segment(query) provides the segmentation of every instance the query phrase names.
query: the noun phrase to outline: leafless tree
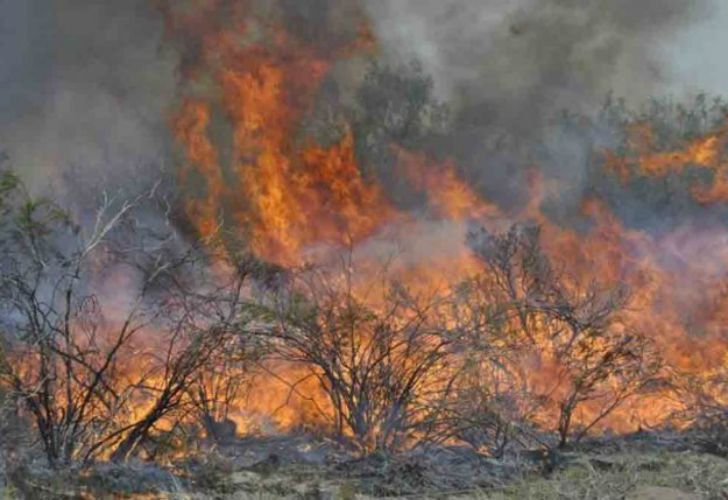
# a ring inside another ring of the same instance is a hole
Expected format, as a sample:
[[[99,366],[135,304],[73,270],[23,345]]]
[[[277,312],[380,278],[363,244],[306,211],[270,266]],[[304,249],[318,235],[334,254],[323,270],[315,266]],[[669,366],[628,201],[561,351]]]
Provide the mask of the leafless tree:
[[[630,397],[650,386],[661,366],[659,358],[646,338],[630,329],[623,320],[622,313],[629,301],[629,291],[623,286],[601,287],[593,281],[583,285],[579,279],[569,274],[564,266],[557,267],[541,248],[539,228],[515,226],[505,234],[496,236],[484,230],[470,234],[470,245],[486,266],[486,271],[472,285],[480,289],[488,312],[486,321],[481,329],[486,337],[493,338],[493,324],[500,332],[496,337],[526,353],[543,359],[549,355],[556,369],[546,375],[551,379],[548,389],[535,391],[534,400],[555,407],[558,419],[554,426],[559,435],[559,446],[564,447],[570,438],[578,441]],[[581,420],[579,426],[574,423],[578,412]]]
[[[0,305],[2,309],[4,354],[0,369],[0,381],[31,416],[49,463],[54,466],[110,455],[117,460],[126,459],[166,418],[172,426],[190,410],[189,394],[200,374],[236,336],[236,325],[243,320],[240,290],[248,274],[233,267],[231,292],[223,298],[220,287],[201,285],[194,274],[204,273],[199,253],[176,241],[168,229],[153,230],[143,222],[142,197],[130,202],[117,202],[105,196],[90,229],[78,226],[52,202],[33,199],[12,174],[6,173],[0,181],[0,267]],[[123,276],[112,292],[108,286]]]
[[[541,444],[531,420],[534,414],[543,404],[543,400],[531,392],[527,382],[528,367],[520,359],[524,343],[530,342],[520,328],[531,320],[525,316],[526,309],[510,308],[511,302],[498,293],[482,275],[459,284],[447,298],[447,309],[444,314],[451,322],[451,336],[456,339],[457,367],[452,381],[453,387],[439,416],[438,427],[445,439],[454,439],[467,443],[478,450],[496,456],[502,456],[510,445],[529,447]]]
[[[11,174],[5,174],[6,189],[3,194],[2,295],[5,329],[9,333],[7,358],[2,368],[2,379],[16,394],[33,417],[50,464],[66,463],[76,457],[78,451],[93,435],[104,434],[113,425],[109,418],[124,402],[127,395],[111,382],[119,369],[117,362],[131,338],[152,320],[141,311],[142,299],[147,283],[139,285],[140,294],[132,300],[125,317],[112,327],[102,316],[97,298],[88,289],[87,274],[95,258],[100,256],[107,235],[132,207],[124,202],[113,213],[109,203],[102,207],[90,232],[83,234],[58,207],[47,201],[32,199]]]
[[[109,438],[114,442],[113,460],[126,460],[140,444],[149,439],[157,424],[171,416],[173,425],[178,425],[195,412],[213,438],[217,438],[222,427],[230,422],[226,416],[231,404],[240,403],[239,397],[242,387],[235,385],[244,381],[248,364],[253,360],[254,338],[245,335],[251,322],[257,321],[263,309],[250,298],[250,279],[261,277],[266,267],[248,254],[233,259],[228,253],[226,261],[217,256],[218,270],[210,281],[207,268],[199,266],[198,259],[188,259],[180,272],[170,273],[161,289],[163,298],[161,328],[162,348],[153,349],[148,353],[150,369],[134,383],[135,389],[142,391],[150,403],[146,412],[138,419]],[[215,242],[207,241],[206,252],[214,254]],[[189,278],[196,274],[201,275],[199,279]],[[158,381],[150,384],[147,380]]]
[[[228,252],[223,255],[216,255],[217,262],[227,262],[228,271],[218,276],[216,282],[197,298],[204,297],[203,306],[196,309],[203,311],[206,318],[213,318],[216,325],[227,325],[228,333],[222,336],[221,342],[211,354],[204,369],[197,370],[195,378],[188,391],[188,396],[208,436],[215,440],[233,437],[236,432],[235,424],[229,419],[231,410],[241,408],[244,404],[252,366],[262,354],[263,348],[257,337],[244,335],[248,325],[258,320],[266,311],[254,298],[251,286],[264,284],[270,279],[272,267],[260,261],[248,253],[232,254]],[[208,244],[208,251],[215,246]]]
[[[681,370],[673,369],[666,381],[663,388],[664,392],[677,409],[664,420],[677,428],[686,429],[688,434],[707,451],[722,456],[728,456],[728,370],[724,367],[707,375],[703,374],[687,373]]]
[[[277,355],[286,361],[301,364],[317,382],[328,398],[328,408],[321,409],[330,419],[338,438],[350,437],[362,452],[399,449],[428,425],[434,400],[440,398],[447,385],[451,338],[432,321],[433,303],[420,301],[404,289],[391,283],[382,284],[376,301],[362,296],[363,290],[356,291],[351,261],[346,259],[339,274],[310,268],[297,275],[276,303],[277,325],[273,332]]]

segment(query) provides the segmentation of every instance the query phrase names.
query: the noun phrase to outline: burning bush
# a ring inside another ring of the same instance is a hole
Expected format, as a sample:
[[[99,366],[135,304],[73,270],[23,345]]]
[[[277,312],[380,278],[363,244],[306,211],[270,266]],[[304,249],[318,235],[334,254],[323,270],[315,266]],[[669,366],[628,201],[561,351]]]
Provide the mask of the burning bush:
[[[559,269],[544,252],[540,244],[540,230],[536,227],[515,226],[505,234],[495,235],[483,230],[470,234],[470,245],[485,265],[485,271],[469,285],[473,289],[468,296],[470,316],[476,345],[487,346],[486,352],[521,385],[520,391],[528,396],[522,410],[544,426],[558,430],[560,447],[564,447],[571,436],[578,441],[630,397],[649,387],[660,370],[661,362],[647,338],[631,330],[619,317],[629,302],[629,293],[623,286],[605,287],[593,281],[584,286],[565,268]],[[492,345],[501,346],[499,351],[492,350]]]
[[[193,387],[201,396],[202,373],[209,373],[240,340],[235,326],[245,320],[240,293],[249,274],[246,267],[235,268],[230,282],[207,287],[198,279],[207,273],[193,249],[175,247],[173,235],[157,233],[134,217],[141,201],[116,203],[106,197],[90,230],[74,225],[66,214],[51,202],[32,199],[12,174],[4,174],[0,199],[2,242],[2,290],[0,300],[4,313],[5,347],[0,373],[0,380],[33,421],[50,464],[57,465],[109,456],[123,461],[157,431],[174,428],[187,416]],[[212,400],[205,396],[194,400],[209,406]]]
[[[301,273],[279,298],[276,309],[278,321],[274,334],[277,354],[288,362],[299,363],[306,367],[309,377],[315,378],[328,400],[329,417],[338,438],[350,438],[361,451],[396,450],[409,445],[424,432],[433,417],[434,402],[440,400],[446,392],[451,373],[447,371],[453,339],[433,319],[434,307],[432,303],[423,303],[396,284],[384,283],[374,302],[365,301],[355,288],[349,263],[342,274],[332,274],[313,269]]]

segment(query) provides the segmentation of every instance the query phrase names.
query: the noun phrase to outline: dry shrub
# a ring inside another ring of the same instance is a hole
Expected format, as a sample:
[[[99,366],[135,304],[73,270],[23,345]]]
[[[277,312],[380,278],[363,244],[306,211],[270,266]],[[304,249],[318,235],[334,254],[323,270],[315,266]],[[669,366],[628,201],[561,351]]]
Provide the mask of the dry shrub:
[[[412,444],[431,424],[439,401],[447,390],[451,373],[446,369],[453,341],[433,320],[433,303],[423,303],[406,290],[391,283],[384,285],[375,305],[361,298],[354,289],[348,265],[342,273],[334,275],[313,269],[306,270],[297,276],[278,298],[276,306],[277,323],[271,334],[277,356],[288,362],[299,364],[307,369],[306,377],[315,379],[327,398],[330,411],[320,409],[330,423],[337,437],[353,443],[362,453],[377,450],[399,450]],[[295,381],[290,383],[294,387],[301,381]]]
[[[247,266],[232,267],[228,281],[211,280],[201,252],[177,241],[163,221],[145,222],[142,203],[150,203],[148,195],[128,202],[104,198],[91,226],[79,227],[52,202],[32,199],[13,175],[0,176],[0,304],[3,356],[0,360],[0,384],[18,403],[23,415],[31,420],[49,463],[55,467],[107,457],[123,462],[170,428],[174,430],[191,412],[190,392],[207,370],[240,342],[239,325],[250,319],[240,293],[251,272]],[[247,351],[232,349],[237,356]]]
[[[728,394],[728,376],[723,370],[708,378],[676,373],[673,377],[673,382],[672,386],[674,397],[682,408],[667,420],[679,428],[685,429],[686,437],[700,446],[701,450],[723,457],[728,457],[728,402],[726,398]]]
[[[660,358],[646,337],[634,331],[623,321],[622,312],[629,302],[629,291],[621,286],[604,286],[592,281],[585,284],[569,273],[567,265],[556,265],[541,249],[539,227],[515,226],[505,234],[493,234],[483,229],[469,234],[470,246],[486,267],[484,272],[469,283],[463,298],[473,346],[479,346],[485,360],[489,360],[512,378],[511,396],[518,400],[524,416],[558,432],[558,445],[563,448],[570,440],[579,441],[629,398],[649,388],[661,368]]]

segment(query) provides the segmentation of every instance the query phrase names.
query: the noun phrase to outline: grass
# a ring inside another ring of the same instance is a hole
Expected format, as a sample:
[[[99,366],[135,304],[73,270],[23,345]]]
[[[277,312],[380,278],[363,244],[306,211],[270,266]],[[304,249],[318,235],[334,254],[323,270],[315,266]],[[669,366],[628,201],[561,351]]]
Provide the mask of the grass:
[[[728,460],[715,456],[693,452],[650,451],[607,455],[582,455],[567,467],[547,477],[533,474],[521,477],[499,491],[445,492],[423,492],[420,496],[400,498],[442,499],[447,498],[485,500],[519,500],[523,499],[546,500],[556,499],[577,500],[597,499],[601,500],[643,498],[639,493],[650,487],[663,487],[657,492],[664,495],[667,491],[668,496],[660,496],[665,500],[672,500],[668,493],[681,493],[692,494],[695,498],[728,499]],[[305,496],[280,495],[264,489],[259,492],[238,492],[226,498],[264,500],[282,498],[304,498]],[[331,490],[334,499],[348,500],[377,498],[358,494],[353,484],[344,483]],[[285,477],[280,477],[280,481],[286,481]]]
[[[501,486],[490,490],[449,492],[437,491],[422,484],[424,491],[399,498],[438,499],[452,498],[484,500],[547,499],[585,500],[635,499],[658,498],[665,500],[677,499],[680,492],[694,495],[689,498],[728,499],[728,459],[695,451],[679,451],[664,449],[609,450],[598,446],[590,452],[572,453],[561,468],[550,474],[516,472]],[[64,474],[34,477],[35,493],[48,498],[70,498],[62,493],[81,485],[78,479],[85,479],[85,490],[91,494],[85,498],[157,498],[193,500],[214,498],[240,500],[308,499],[329,498],[336,500],[360,500],[378,498],[374,493],[363,495],[364,483],[360,479],[337,475],[332,468],[313,466],[301,467],[283,467],[268,474],[237,470],[221,458],[207,462],[201,471],[205,481],[170,480],[154,467],[130,464],[116,469],[103,464],[93,475],[74,479]],[[23,498],[21,490],[28,489],[11,485],[4,489],[0,488],[0,499]],[[653,496],[640,496],[639,492],[656,486],[666,489],[651,491]],[[47,496],[52,490],[60,494]]]
[[[656,452],[599,457],[596,461],[585,458],[561,471],[557,472],[548,478],[526,477],[515,482],[502,491],[494,494],[481,493],[480,497],[496,500],[517,499],[595,499],[604,500],[629,498],[642,487],[663,487],[694,494],[701,498],[718,499],[728,498],[728,461],[722,458],[693,452]]]

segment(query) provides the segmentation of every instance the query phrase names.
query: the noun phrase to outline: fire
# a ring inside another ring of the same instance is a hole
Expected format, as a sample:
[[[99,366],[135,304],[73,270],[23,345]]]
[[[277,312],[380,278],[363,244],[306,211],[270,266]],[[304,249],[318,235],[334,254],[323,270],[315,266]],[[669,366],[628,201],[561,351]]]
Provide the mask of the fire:
[[[715,233],[699,234],[686,227],[658,237],[626,226],[596,196],[583,199],[581,215],[591,228],[579,231],[553,223],[541,210],[542,201],[559,190],[534,170],[529,176],[530,203],[513,213],[506,213],[475,190],[452,161],[433,161],[422,153],[391,144],[394,171],[427,200],[423,210],[404,211],[372,175],[364,173],[357,160],[357,137],[351,125],[343,125],[338,139],[324,146],[305,134],[304,123],[316,105],[318,92],[340,62],[371,55],[374,45],[371,32],[362,21],[333,46],[322,47],[291,34],[277,17],[264,21],[247,2],[239,2],[225,21],[217,17],[218,1],[198,1],[192,14],[166,7],[169,35],[197,42],[197,59],[184,65],[183,82],[186,94],[172,120],[172,130],[184,156],[180,173],[181,184],[192,187],[186,209],[200,236],[211,236],[222,223],[244,235],[254,253],[266,261],[293,267],[322,256],[318,252],[351,247],[372,256],[393,233],[405,240],[405,259],[394,271],[401,282],[417,291],[451,286],[483,270],[464,244],[469,220],[497,229],[514,220],[536,221],[543,227],[544,245],[554,261],[563,264],[575,281],[597,281],[605,285],[628,284],[635,293],[621,320],[654,339],[672,367],[708,379],[724,362],[728,345],[724,337],[726,276],[714,276],[699,257],[705,248],[690,248],[689,239],[705,237],[708,247]],[[653,130],[644,123],[628,129],[627,154],[605,151],[604,171],[614,173],[624,184],[638,176],[659,178],[684,172],[689,166],[712,173],[711,183],[691,185],[691,195],[700,205],[728,202],[728,160],[723,153],[728,142],[728,125],[688,142],[681,150],[659,151]],[[284,428],[300,424],[312,411],[298,395],[298,411],[282,404],[290,394],[290,387],[266,380],[247,413],[266,413]],[[643,423],[655,424],[677,407],[659,397],[630,404],[603,422],[603,426],[626,432]],[[558,354],[541,338],[541,352],[532,353],[533,365],[522,382],[546,394],[558,381],[561,368]],[[710,247],[710,260],[721,270],[728,262],[728,255]],[[313,385],[305,384],[298,389],[313,395],[322,407]],[[287,367],[286,378],[293,380],[301,374]],[[689,330],[691,324],[705,328],[699,335]],[[684,284],[684,275],[694,276],[695,283]],[[698,296],[685,297],[686,290],[695,291]],[[363,283],[372,280],[364,270]]]
[[[428,198],[429,208],[438,216],[449,220],[478,219],[485,217],[497,217],[501,214],[496,206],[483,199],[459,177],[455,166],[450,160],[439,166],[432,162],[422,154],[408,151],[397,148],[398,165],[414,188],[425,193]]]
[[[662,152],[657,146],[654,132],[648,124],[642,123],[631,126],[627,132],[627,147],[630,152],[626,155],[618,155],[610,151],[606,151],[606,170],[615,172],[623,184],[636,175],[660,178],[672,173],[679,174],[691,167],[710,172],[713,177],[709,185],[695,183],[691,189],[692,196],[698,203],[709,205],[728,201],[728,161],[723,154],[728,140],[728,121],[711,133],[688,141],[682,149]]]
[[[252,250],[269,260],[288,265],[300,263],[301,255],[308,247],[321,243],[342,244],[369,236],[390,210],[377,187],[362,177],[354,158],[354,139],[350,131],[344,131],[338,143],[326,148],[315,145],[303,146],[297,136],[297,129],[313,104],[317,90],[337,59],[345,59],[370,48],[371,36],[361,26],[351,37],[332,49],[313,46],[292,37],[280,26],[265,24],[248,12],[237,12],[241,19],[215,33],[204,33],[200,58],[194,68],[192,82],[203,69],[211,75],[214,93],[205,99],[186,98],[172,122],[176,138],[183,148],[187,161],[208,185],[201,200],[191,200],[186,209],[203,237],[220,224],[218,219],[224,213],[247,233]],[[214,107],[229,122],[230,158],[224,166],[211,143],[209,126]],[[197,37],[199,24],[208,25],[210,13],[203,8],[197,23],[176,19],[176,9],[169,8],[170,30]]]
[[[176,139],[181,143],[186,145],[186,152],[191,162],[195,165],[200,176],[205,180],[207,196],[200,200],[191,200],[187,207],[190,217],[197,223],[201,236],[209,238],[215,231],[217,212],[219,208],[216,202],[225,192],[222,173],[218,165],[217,153],[207,135],[210,119],[210,112],[205,103],[198,101],[187,101],[179,112],[174,124],[174,131]],[[186,181],[191,173],[189,168],[181,169],[182,180]]]

